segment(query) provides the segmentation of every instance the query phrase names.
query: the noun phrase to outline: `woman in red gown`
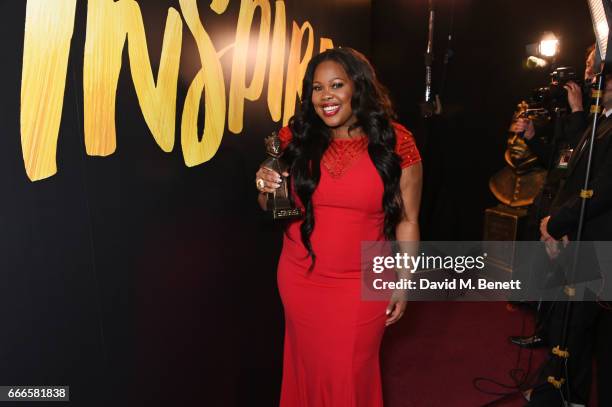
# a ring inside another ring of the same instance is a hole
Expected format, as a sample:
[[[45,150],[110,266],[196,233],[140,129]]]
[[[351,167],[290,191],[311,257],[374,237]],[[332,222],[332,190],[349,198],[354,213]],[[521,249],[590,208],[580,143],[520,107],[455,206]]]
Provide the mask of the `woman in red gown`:
[[[362,54],[349,48],[337,48],[320,53],[309,62],[303,84],[303,98],[298,114],[279,132],[285,159],[290,165],[292,195],[296,204],[303,208],[304,218],[288,224],[278,267],[278,285],[284,307],[286,324],[281,407],[379,407],[383,405],[379,361],[379,350],[384,328],[400,319],[407,304],[396,296],[388,303],[361,300],[361,242],[388,240],[415,241],[419,239],[418,219],[422,174],[419,155],[410,132],[392,120],[394,115],[386,92],[377,80],[373,68]],[[260,206],[265,207],[265,193],[271,193],[279,186],[280,174],[263,167],[256,174]]]

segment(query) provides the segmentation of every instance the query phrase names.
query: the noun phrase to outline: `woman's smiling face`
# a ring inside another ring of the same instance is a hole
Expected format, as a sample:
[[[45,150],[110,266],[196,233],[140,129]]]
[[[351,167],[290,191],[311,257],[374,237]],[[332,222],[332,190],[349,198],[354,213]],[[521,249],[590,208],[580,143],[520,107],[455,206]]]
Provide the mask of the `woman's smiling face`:
[[[311,100],[317,114],[327,126],[333,129],[343,130],[356,122],[356,118],[353,113],[351,104],[354,84],[340,64],[334,61],[327,60],[320,63],[316,68],[314,74]]]

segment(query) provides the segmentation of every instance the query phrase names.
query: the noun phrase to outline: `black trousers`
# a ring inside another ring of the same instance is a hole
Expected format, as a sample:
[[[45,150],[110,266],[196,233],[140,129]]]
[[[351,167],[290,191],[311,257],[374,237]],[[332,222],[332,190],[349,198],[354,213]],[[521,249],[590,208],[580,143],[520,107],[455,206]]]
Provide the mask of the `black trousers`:
[[[570,402],[588,405],[590,396],[593,358],[596,364],[597,391],[598,405],[603,406],[612,406],[612,311],[606,309],[596,302],[575,302],[571,304],[567,336],[567,347],[570,355],[566,366],[560,358],[551,354],[543,367],[540,377],[541,382],[546,383],[547,376],[560,377],[565,377],[566,381],[562,388],[566,398],[569,390]],[[551,348],[560,345],[566,304],[565,302],[554,302],[547,328],[547,334]],[[563,399],[559,390],[547,383],[533,392],[531,401],[526,405],[532,407],[539,406],[560,406]]]

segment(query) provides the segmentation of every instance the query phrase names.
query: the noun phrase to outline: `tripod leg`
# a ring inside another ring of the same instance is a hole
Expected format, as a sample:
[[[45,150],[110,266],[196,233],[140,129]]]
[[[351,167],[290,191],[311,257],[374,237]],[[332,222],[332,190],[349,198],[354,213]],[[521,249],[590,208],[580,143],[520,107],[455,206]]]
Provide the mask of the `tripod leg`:
[[[592,302],[576,302],[571,304],[571,311],[568,317],[567,332],[567,339],[564,347],[559,346],[560,350],[568,349],[569,355],[567,359],[551,353],[549,358],[540,376],[541,385],[537,387],[528,406],[545,406],[544,401],[550,402],[553,398],[560,402],[569,397],[569,402],[587,404],[590,396],[592,365],[592,359],[594,340],[594,325],[597,313],[597,304]],[[551,316],[549,328],[551,346],[555,347],[561,343],[565,316],[566,303],[556,303]],[[548,382],[548,377],[552,377],[556,380],[564,379],[560,389],[555,388],[552,384]]]

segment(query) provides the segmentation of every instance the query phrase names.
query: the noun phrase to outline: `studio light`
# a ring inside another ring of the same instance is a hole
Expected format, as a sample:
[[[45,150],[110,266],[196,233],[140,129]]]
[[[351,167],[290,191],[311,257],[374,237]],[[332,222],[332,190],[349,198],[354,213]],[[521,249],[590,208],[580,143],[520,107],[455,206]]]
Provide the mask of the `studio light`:
[[[543,36],[539,43],[538,51],[540,56],[547,58],[552,58],[556,56],[559,50],[559,39],[551,32],[546,32]]]
[[[612,7],[611,0],[588,0],[589,7],[593,24],[597,47],[599,60],[606,63],[608,70],[610,69],[610,62],[612,62],[612,58],[607,52],[607,48],[610,41],[610,36],[609,23],[612,19]]]
[[[542,69],[552,65],[554,69],[555,62],[560,50],[560,41],[555,34],[549,31],[543,33],[539,42],[526,45],[526,52],[529,56],[525,62],[526,69]]]

